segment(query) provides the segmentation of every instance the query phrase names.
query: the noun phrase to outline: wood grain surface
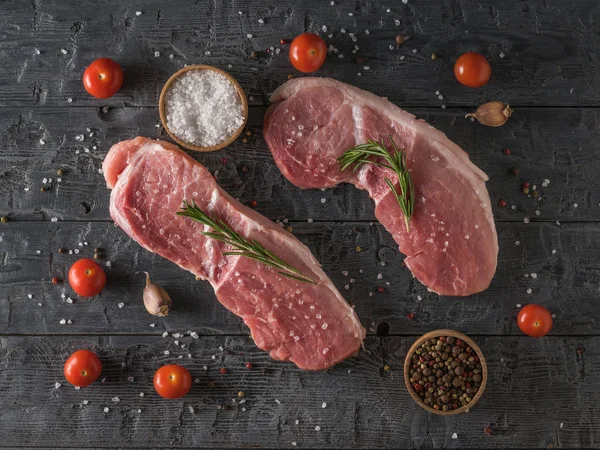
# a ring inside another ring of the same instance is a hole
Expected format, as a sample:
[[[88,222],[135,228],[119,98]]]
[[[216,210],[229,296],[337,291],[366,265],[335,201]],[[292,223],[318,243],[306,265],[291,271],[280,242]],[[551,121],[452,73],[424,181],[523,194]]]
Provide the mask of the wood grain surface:
[[[0,7],[0,215],[9,219],[0,229],[0,448],[144,449],[183,448],[600,448],[599,370],[600,290],[600,9],[596,0],[439,0],[288,0],[171,0],[76,2],[72,0],[3,0]],[[369,335],[359,355],[324,373],[302,372],[290,363],[275,362],[253,344],[242,321],[219,305],[210,286],[139,246],[112,224],[108,211],[110,193],[98,169],[112,144],[139,135],[169,140],[160,123],[157,106],[160,90],[170,75],[187,64],[209,64],[230,72],[242,85],[250,105],[246,139],[216,153],[192,155],[212,172],[225,190],[273,220],[281,221],[312,250],[343,295],[353,304]],[[329,76],[384,96],[449,135],[487,175],[500,246],[498,270],[489,289],[470,298],[440,298],[413,279],[389,234],[375,221],[369,196],[347,184],[325,191],[296,189],[280,174],[261,135],[269,94],[295,73],[288,61],[288,47],[279,42],[306,31],[320,33],[331,47],[326,63],[316,76]],[[407,395],[401,371],[407,350],[420,334],[439,328],[456,329],[473,337],[486,356],[490,379],[481,400],[468,414],[442,418],[425,412]],[[99,247],[109,282],[100,296],[86,301],[78,299],[64,281],[70,264],[82,256],[91,257]],[[125,68],[125,86],[112,98],[100,101],[87,95],[80,82],[84,68],[97,57],[112,57]],[[61,372],[64,361],[72,351],[90,347],[102,357],[105,380],[79,391],[68,385]],[[198,381],[184,400],[168,401],[157,398],[150,381],[159,365],[173,362],[184,364]],[[457,84],[451,71],[456,57],[466,51],[481,51],[492,64],[491,83],[476,91]],[[521,304],[542,303],[556,315],[550,337],[530,339],[518,330],[515,320]],[[173,312],[163,319],[147,315],[141,300],[144,270],[172,294]],[[489,99],[507,101],[516,111],[504,127],[488,129],[463,117]],[[537,200],[520,191],[524,181],[536,186]],[[410,37],[400,49],[394,43],[398,33]]]

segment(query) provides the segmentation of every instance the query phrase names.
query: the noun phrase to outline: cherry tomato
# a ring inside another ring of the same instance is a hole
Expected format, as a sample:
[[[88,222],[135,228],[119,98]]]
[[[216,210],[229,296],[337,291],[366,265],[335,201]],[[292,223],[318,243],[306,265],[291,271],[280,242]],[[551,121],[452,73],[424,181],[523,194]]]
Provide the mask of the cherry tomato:
[[[553,320],[550,311],[541,305],[534,304],[530,304],[523,307],[518,314],[517,321],[519,328],[526,334],[532,337],[542,337],[549,333],[552,328]]]
[[[104,271],[96,262],[91,259],[80,259],[71,266],[68,275],[69,282],[73,290],[79,295],[85,297],[91,297],[100,293],[104,287],[106,282],[106,276]]]
[[[159,368],[155,374],[153,383],[156,391],[161,397],[171,399],[183,397],[188,393],[191,387],[192,381],[191,375],[185,367],[175,364],[170,364]]]
[[[292,65],[301,72],[308,73],[316,71],[321,67],[325,60],[327,52],[327,47],[324,40],[320,36],[310,33],[303,33],[294,39],[290,46],[290,51],[289,55]]]
[[[89,94],[97,98],[108,98],[112,96],[121,88],[123,81],[123,70],[116,62],[108,58],[101,58],[92,62],[88,68],[84,71],[83,78],[83,83],[86,90]]]
[[[67,360],[64,365],[64,375],[68,382],[76,386],[84,387],[89,385],[99,378],[102,370],[101,362],[96,354],[89,350],[80,350],[73,353]]]
[[[489,80],[491,76],[491,67],[489,63],[481,53],[469,52],[461,55],[457,60],[454,67],[454,73],[457,80],[464,85],[473,88],[478,88],[484,86]]]

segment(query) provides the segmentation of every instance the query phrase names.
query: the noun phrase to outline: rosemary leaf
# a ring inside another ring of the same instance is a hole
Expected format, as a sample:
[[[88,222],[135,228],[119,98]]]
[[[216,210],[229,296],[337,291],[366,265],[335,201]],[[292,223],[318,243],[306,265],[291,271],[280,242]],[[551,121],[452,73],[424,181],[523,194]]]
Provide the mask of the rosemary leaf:
[[[355,172],[364,164],[370,164],[390,169],[394,171],[397,175],[400,191],[399,193],[391,180],[386,177],[385,180],[393,193],[398,203],[403,214],[407,232],[410,233],[410,221],[414,212],[415,196],[414,186],[411,175],[406,166],[406,153],[397,147],[391,135],[388,135],[393,149],[393,153],[388,150],[383,142],[378,142],[370,139],[367,143],[358,145],[347,150],[338,160],[342,172],[351,166]],[[375,161],[368,158],[374,157],[383,158],[386,163]]]
[[[260,262],[268,266],[279,269],[279,274],[292,279],[313,284],[317,284],[313,279],[303,276],[299,271],[276,256],[255,240],[248,240],[235,231],[225,222],[219,219],[214,219],[200,209],[195,202],[191,203],[184,199],[184,205],[177,215],[190,218],[210,227],[213,231],[202,232],[203,235],[228,244],[235,249],[232,251],[224,252],[224,255],[238,256],[250,258]]]

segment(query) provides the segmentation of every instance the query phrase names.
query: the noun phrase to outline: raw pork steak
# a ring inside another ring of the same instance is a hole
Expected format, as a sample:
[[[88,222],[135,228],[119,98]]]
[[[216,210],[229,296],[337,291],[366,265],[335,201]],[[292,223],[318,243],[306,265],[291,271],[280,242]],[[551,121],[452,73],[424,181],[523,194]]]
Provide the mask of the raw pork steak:
[[[274,359],[293,361],[299,368],[314,370],[325,369],[357,353],[366,334],[353,310],[336,289],[309,250],[291,234],[255,211],[242,205],[221,189],[206,168],[172,144],[138,137],[114,145],[104,160],[103,168],[108,187],[112,188],[110,210],[112,218],[126,233],[143,247],[164,257],[212,284],[218,299],[226,308],[243,319],[258,347],[269,352]],[[200,233],[210,229],[190,218],[177,216],[184,199],[194,200],[203,211],[226,222],[241,235],[257,241],[303,274],[317,281],[315,285],[280,276],[277,271],[249,258],[223,255],[230,247]]]
[[[301,188],[327,188],[345,181],[367,191],[374,201],[376,217],[391,234],[406,257],[405,262],[415,277],[431,290],[441,295],[465,296],[486,290],[496,270],[498,248],[496,231],[491,210],[490,199],[485,186],[487,175],[469,161],[468,155],[441,132],[382,98],[357,88],[331,79],[299,78],[286,82],[270,96],[273,103],[267,111],[264,126],[264,136],[279,168],[290,181]],[[416,200],[409,235],[406,229],[401,210],[393,194],[385,182],[385,177],[398,180],[392,171],[372,165],[364,165],[354,173],[350,168],[341,173],[337,160],[347,149],[371,139],[389,144],[389,133],[398,146],[406,151],[407,163],[415,186]]]

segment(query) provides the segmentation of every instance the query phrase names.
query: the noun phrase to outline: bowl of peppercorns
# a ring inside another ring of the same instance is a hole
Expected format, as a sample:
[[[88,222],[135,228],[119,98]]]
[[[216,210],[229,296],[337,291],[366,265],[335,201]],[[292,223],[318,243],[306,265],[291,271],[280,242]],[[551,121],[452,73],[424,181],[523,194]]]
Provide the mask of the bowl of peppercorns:
[[[425,334],[415,341],[409,350],[404,364],[404,376],[407,389],[412,398],[424,409],[435,414],[450,415],[466,412],[476,403],[483,394],[487,381],[487,367],[484,356],[475,342],[467,336],[454,330],[437,330]]]

